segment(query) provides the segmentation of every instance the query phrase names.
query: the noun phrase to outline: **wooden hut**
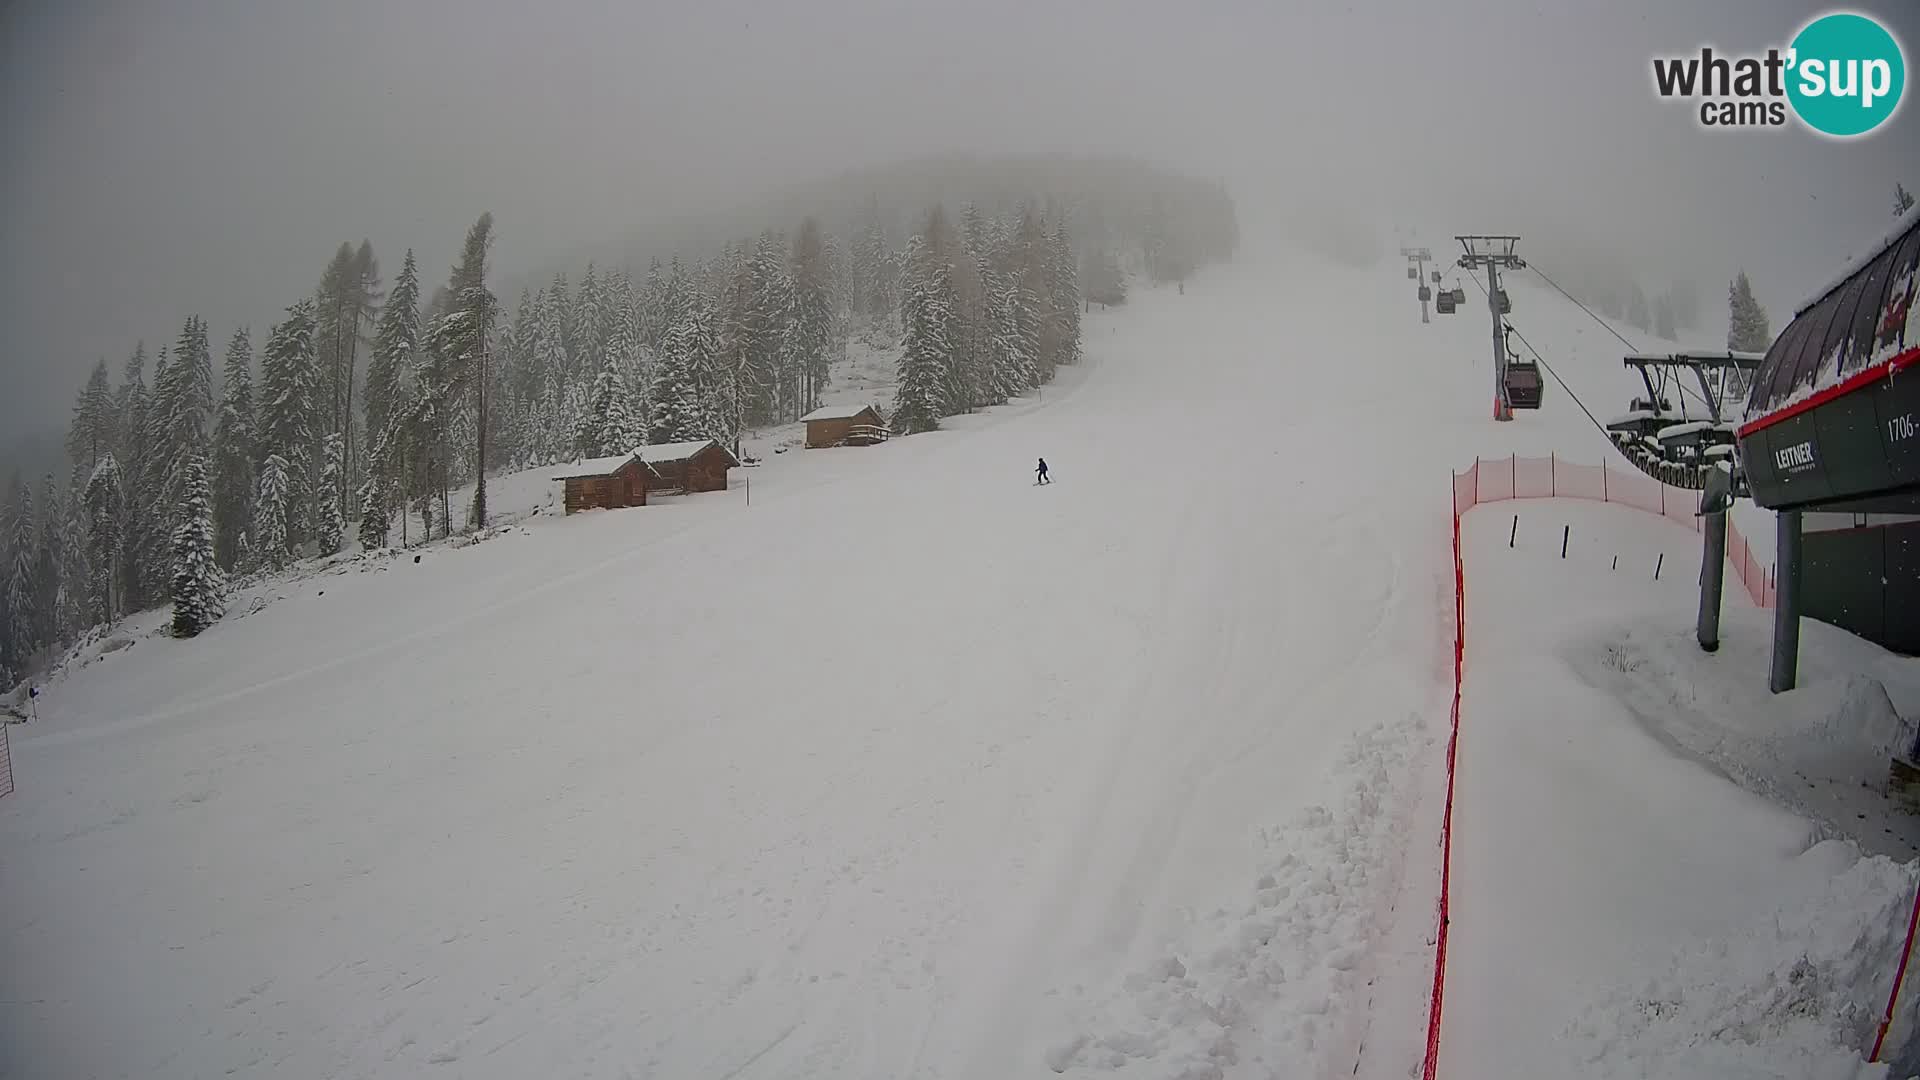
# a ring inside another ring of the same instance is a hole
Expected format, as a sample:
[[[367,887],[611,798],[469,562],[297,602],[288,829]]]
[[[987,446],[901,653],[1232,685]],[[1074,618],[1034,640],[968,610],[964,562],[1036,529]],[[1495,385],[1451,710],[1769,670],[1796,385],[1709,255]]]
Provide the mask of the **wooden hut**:
[[[728,470],[741,464],[725,447],[711,440],[694,441],[638,447],[635,454],[648,473],[647,490],[659,492],[707,492],[728,490]]]
[[[648,468],[635,453],[579,461],[561,468],[553,477],[565,483],[565,514],[587,509],[612,509],[645,505],[649,484]]]
[[[840,405],[826,406],[804,416],[802,420],[806,425],[806,448],[820,448],[844,445],[871,445],[885,440],[889,435],[884,421],[877,407],[870,405]]]

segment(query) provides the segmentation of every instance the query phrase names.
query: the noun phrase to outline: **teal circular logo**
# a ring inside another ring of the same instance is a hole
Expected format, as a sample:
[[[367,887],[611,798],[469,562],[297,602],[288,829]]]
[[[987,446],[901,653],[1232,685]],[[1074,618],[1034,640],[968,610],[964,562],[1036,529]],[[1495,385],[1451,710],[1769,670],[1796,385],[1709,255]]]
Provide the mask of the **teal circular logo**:
[[[1841,138],[1865,134],[1880,126],[1896,112],[1904,87],[1904,59],[1899,45],[1892,34],[1871,18],[1851,13],[1831,13],[1811,22],[1791,41],[1786,90],[1793,108],[1804,123],[1820,133]]]

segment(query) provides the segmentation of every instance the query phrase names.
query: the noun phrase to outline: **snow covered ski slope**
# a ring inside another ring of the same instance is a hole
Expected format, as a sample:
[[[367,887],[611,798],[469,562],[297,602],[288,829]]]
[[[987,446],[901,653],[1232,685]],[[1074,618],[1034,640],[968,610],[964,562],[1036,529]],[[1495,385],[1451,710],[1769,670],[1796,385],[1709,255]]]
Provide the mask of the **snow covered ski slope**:
[[[56,687],[15,751],[21,789],[0,814],[0,981],[0,1063],[10,1075],[419,1075],[435,1062],[462,1076],[1017,1076],[1211,1053],[1209,1019],[1167,1011],[1137,1040],[1136,1011],[1178,985],[1156,977],[1177,949],[1191,981],[1242,984],[1248,1007],[1220,1036],[1271,1068],[1354,1063],[1375,968],[1402,965],[1416,1008],[1422,957],[1381,958],[1410,822],[1446,700],[1444,465],[1434,410],[1477,423],[1483,394],[1417,356],[1422,328],[1387,276],[1274,263],[1243,265],[1088,319],[1087,366],[1048,390],[1043,406],[873,448],[795,453],[754,471],[751,507],[736,492],[562,520],[375,573],[342,575],[186,644],[149,638]],[[1225,923],[1206,914],[1291,886],[1295,899]],[[1041,455],[1065,482],[1040,490],[1030,480]],[[1412,918],[1416,954],[1431,901]]]
[[[734,476],[753,487],[631,510],[532,520],[480,544],[286,585],[283,599],[186,643],[149,636],[54,685],[13,744],[19,787],[0,813],[0,1075],[32,1076],[895,1077],[1404,1075],[1423,1049],[1452,627],[1448,470],[1478,454],[1606,452],[1563,393],[1511,425],[1492,425],[1484,309],[1423,326],[1398,268],[1350,269],[1258,256],[1087,318],[1086,362],[1033,402],[869,449],[791,452]],[[1516,281],[1517,321],[1537,294]],[[1031,482],[1041,456],[1061,483]]]

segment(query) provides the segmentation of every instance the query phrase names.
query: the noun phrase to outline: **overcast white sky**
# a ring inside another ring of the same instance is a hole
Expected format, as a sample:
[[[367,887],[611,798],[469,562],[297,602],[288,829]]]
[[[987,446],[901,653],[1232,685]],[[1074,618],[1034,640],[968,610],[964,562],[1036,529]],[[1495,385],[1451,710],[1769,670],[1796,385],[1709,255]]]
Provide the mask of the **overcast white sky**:
[[[1920,190],[1920,112],[1912,102],[1872,139],[1841,144],[1796,131],[1703,134],[1685,106],[1655,100],[1648,69],[1652,54],[1779,45],[1821,6],[1772,0],[1700,0],[1683,4],[1440,0],[1428,3],[1281,4],[1268,0],[865,0],[486,3],[482,0],[16,0],[0,4],[0,143],[10,151],[0,177],[0,442],[66,424],[72,396],[98,356],[117,368],[136,340],[169,342],[189,313],[207,317],[217,342],[245,321],[259,338],[284,306],[311,290],[338,242],[370,238],[389,278],[411,245],[431,282],[443,277],[467,225],[484,208],[497,216],[497,266],[509,271],[589,248],[638,223],[700,211],[794,179],[930,152],[1051,150],[1136,153],[1200,175],[1226,177],[1253,220],[1262,203],[1340,200],[1387,220],[1419,220],[1440,229],[1556,233],[1637,253],[1650,289],[1677,275],[1698,276],[1709,298],[1743,265],[1779,324],[1858,242],[1887,223],[1896,178]],[[1915,59],[1920,4],[1871,1],[1853,5],[1893,26]]]

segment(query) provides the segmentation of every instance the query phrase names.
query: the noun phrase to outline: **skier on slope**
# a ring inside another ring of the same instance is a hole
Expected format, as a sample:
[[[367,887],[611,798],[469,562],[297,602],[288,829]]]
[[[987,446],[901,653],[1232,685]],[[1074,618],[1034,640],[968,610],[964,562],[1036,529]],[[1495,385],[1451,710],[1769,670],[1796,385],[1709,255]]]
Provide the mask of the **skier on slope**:
[[[1036,484],[1041,484],[1050,483],[1050,479],[1048,473],[1048,468],[1044,458],[1039,458],[1038,462],[1036,476]]]

